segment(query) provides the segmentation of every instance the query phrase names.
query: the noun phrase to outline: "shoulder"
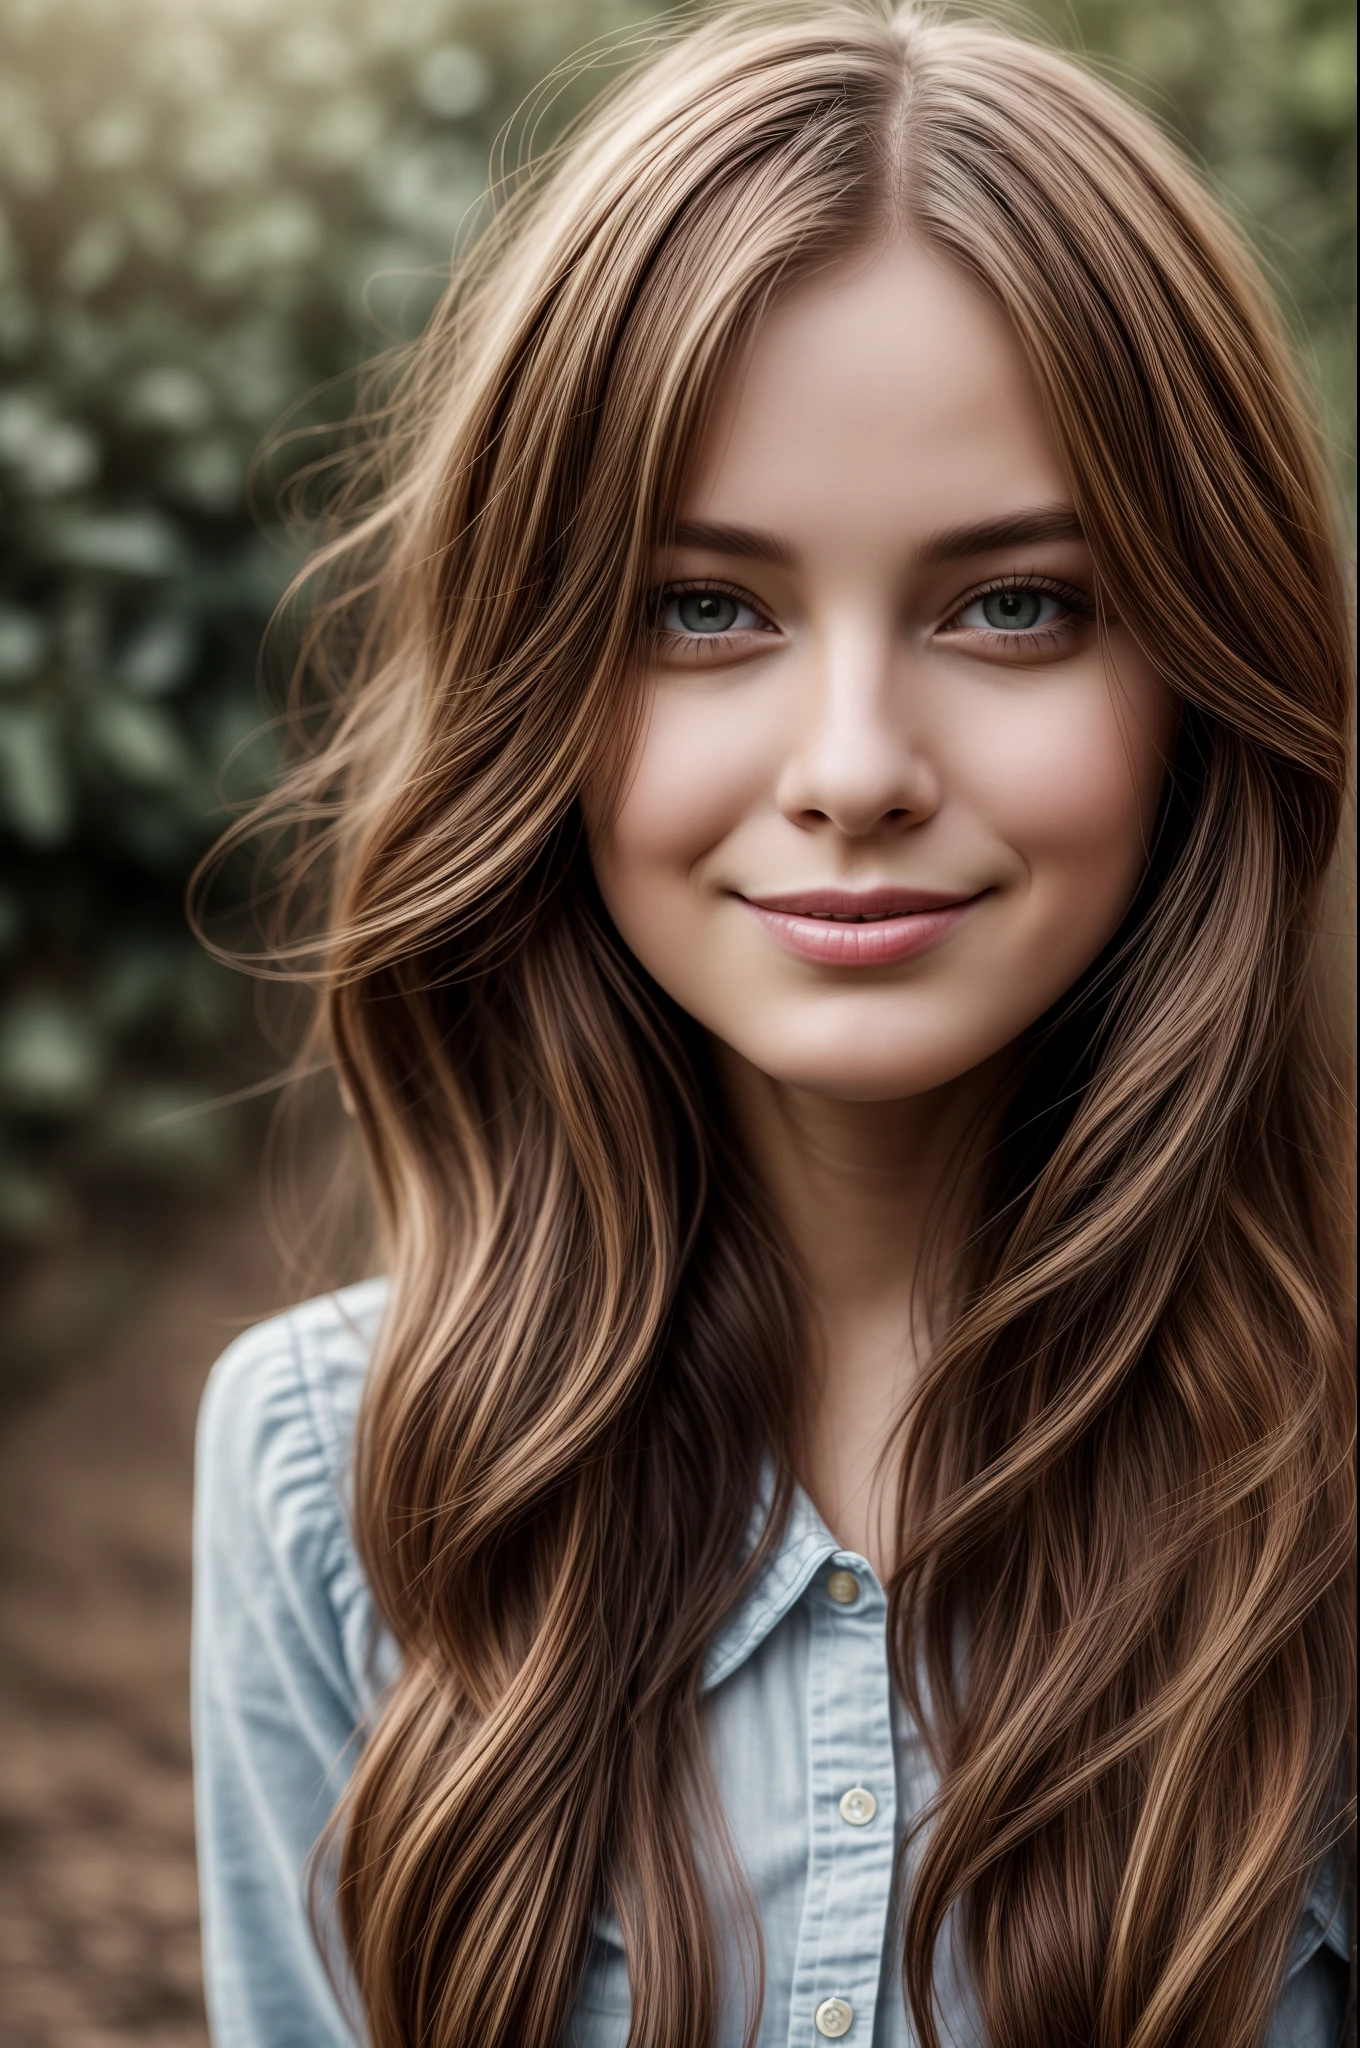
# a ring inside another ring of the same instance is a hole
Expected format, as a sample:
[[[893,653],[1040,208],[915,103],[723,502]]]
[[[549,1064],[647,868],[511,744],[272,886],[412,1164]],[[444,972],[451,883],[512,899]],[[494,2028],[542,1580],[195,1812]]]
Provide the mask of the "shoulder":
[[[211,1371],[200,1410],[196,1455],[195,1550],[200,1600],[222,1616],[239,1615],[263,1639],[306,1647],[345,1692],[361,1692],[373,1615],[350,1530],[350,1473],[354,1426],[387,1299],[387,1283],[379,1278],[318,1298],[258,1324],[231,1344]]]
[[[305,1434],[332,1474],[338,1477],[347,1469],[355,1420],[387,1300],[387,1281],[380,1277],[313,1299],[256,1325],[229,1346],[211,1371],[200,1410],[199,1449],[212,1462],[224,1461],[240,1475],[242,1462],[253,1469],[267,1460],[272,1443],[291,1434]]]

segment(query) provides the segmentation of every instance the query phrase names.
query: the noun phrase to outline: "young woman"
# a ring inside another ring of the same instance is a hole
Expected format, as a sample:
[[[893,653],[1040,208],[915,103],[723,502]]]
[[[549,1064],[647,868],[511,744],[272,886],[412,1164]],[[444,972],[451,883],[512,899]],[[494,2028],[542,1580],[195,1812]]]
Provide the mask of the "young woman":
[[[201,1434],[196,1725],[209,2001],[219,2048],[368,2041],[376,2048],[736,2048],[736,2043],[1015,2048],[1333,2048],[1345,2027],[1352,1652],[1342,1113],[1313,937],[1344,798],[1348,647],[1327,484],[1279,327],[1247,258],[1199,182],[1145,121],[1072,65],[1009,35],[861,6],[723,16],[663,46],[501,210],[419,347],[364,510],[322,564],[340,575],[311,650],[337,708],[276,799],[297,871],[327,874],[320,926],[279,943],[273,970],[318,977],[323,1039],[361,1130],[385,1237],[387,1276],[293,1311],[233,1345],[212,1379]]]

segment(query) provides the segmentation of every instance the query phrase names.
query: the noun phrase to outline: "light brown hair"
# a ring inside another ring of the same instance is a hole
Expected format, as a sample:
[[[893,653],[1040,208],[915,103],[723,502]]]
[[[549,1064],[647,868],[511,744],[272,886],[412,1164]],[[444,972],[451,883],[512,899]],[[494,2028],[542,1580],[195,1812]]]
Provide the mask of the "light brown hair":
[[[355,1527],[363,1564],[404,1663],[361,1756],[339,1823],[338,1916],[374,2048],[556,2048],[600,1909],[613,1903],[628,1951],[636,2043],[701,2048],[714,2038],[721,1973],[698,1833],[717,1833],[697,1695],[706,1642],[766,1553],[739,1562],[765,1459],[780,1475],[766,1551],[788,1499],[802,1339],[797,1275],[723,1122],[700,1035],[628,957],[596,898],[576,794],[628,731],[648,569],[725,366],[776,292],[874,237],[906,232],[939,249],[1000,302],[1036,376],[1106,597],[1185,705],[1178,751],[1145,885],[1108,955],[1028,1038],[964,1297],[952,1305],[909,1415],[891,1620],[898,1683],[925,1716],[943,1779],[905,1910],[904,1984],[922,2042],[938,2048],[931,1961],[954,1902],[992,2048],[1251,2048],[1262,2040],[1312,1868],[1344,1825],[1353,1678],[1343,1110],[1311,942],[1346,781],[1348,633],[1327,481],[1287,347],[1252,264],[1199,180],[1149,123],[1072,63],[1001,31],[851,5],[719,15],[622,83],[498,212],[415,351],[362,488],[382,487],[318,565],[334,582],[307,649],[334,709],[264,813],[294,832],[287,874],[325,874],[320,926],[277,942],[272,969],[320,979],[322,1037],[355,1104],[382,1220],[392,1295],[358,1433]]]

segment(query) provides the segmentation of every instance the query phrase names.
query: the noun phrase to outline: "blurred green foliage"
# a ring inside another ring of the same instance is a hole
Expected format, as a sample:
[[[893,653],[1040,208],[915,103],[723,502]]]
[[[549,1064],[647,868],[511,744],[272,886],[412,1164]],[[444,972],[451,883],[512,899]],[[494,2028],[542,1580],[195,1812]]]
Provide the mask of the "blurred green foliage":
[[[416,0],[0,0],[0,964],[0,1239],[34,1243],[70,1235],[93,1200],[162,1182],[211,1183],[232,1163],[232,1119],[192,1112],[218,1088],[249,1082],[250,992],[193,944],[182,914],[186,875],[225,821],[220,792],[245,797],[272,769],[255,669],[262,630],[294,563],[248,505],[247,468],[280,413],[419,317],[434,295],[428,277],[481,192],[495,135],[524,95],[564,56],[637,12],[602,0],[499,0],[482,7]]]
[[[281,413],[421,315],[455,233],[478,198],[495,135],[532,86],[574,49],[649,11],[641,0],[64,0],[0,0],[0,1084],[0,1239],[33,1244],[67,1233],[100,1191],[212,1181],[231,1165],[230,1120],[182,1112],[236,1081],[249,997],[189,939],[181,909],[185,875],[222,823],[222,776],[240,798],[272,771],[255,676],[260,633],[293,564],[247,505],[247,468],[262,436]],[[1033,0],[1017,16],[1089,55],[1189,140],[1253,232],[1316,366],[1338,441],[1350,436],[1354,29],[1345,0]],[[545,133],[587,89],[576,85],[544,117]]]

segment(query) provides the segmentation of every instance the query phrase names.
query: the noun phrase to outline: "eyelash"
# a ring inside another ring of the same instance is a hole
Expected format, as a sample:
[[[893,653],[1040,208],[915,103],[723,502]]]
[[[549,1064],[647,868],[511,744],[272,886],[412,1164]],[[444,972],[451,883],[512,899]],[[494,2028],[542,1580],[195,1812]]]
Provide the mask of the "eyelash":
[[[1014,572],[991,580],[963,594],[937,630],[947,631],[964,610],[990,595],[1005,591],[1032,591],[1055,599],[1066,607],[1069,618],[1022,633],[1006,633],[996,629],[984,633],[991,642],[1020,642],[1029,647],[1067,638],[1075,626],[1092,624],[1097,612],[1088,593],[1059,580],[1035,574]],[[691,650],[722,649],[741,635],[731,631],[706,635],[677,633],[661,627],[660,620],[672,600],[693,592],[717,592],[751,608],[769,626],[772,622],[751,593],[740,586],[714,578],[700,578],[667,583],[654,589],[648,599],[650,629],[655,639]],[[974,627],[972,633],[985,631]]]

